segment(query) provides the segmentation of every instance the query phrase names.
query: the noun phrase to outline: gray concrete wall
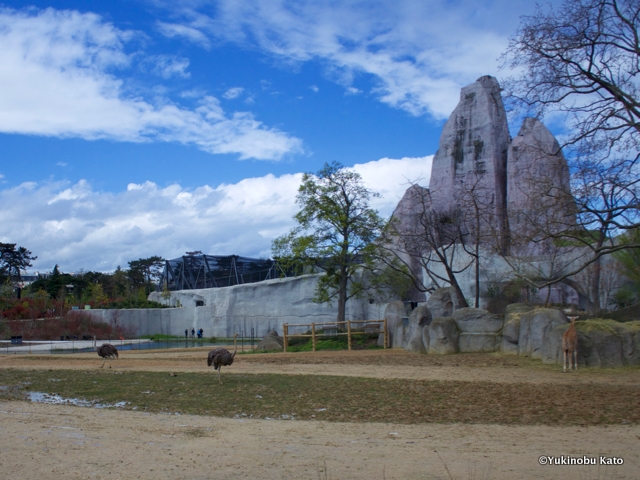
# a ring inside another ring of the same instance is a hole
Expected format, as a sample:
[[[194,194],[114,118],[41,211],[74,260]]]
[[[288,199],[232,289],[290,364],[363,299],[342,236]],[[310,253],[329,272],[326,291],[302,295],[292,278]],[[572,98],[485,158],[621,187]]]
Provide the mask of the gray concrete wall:
[[[316,304],[312,300],[319,275],[307,275],[299,277],[279,279],[250,284],[213,289],[190,290],[171,292],[171,297],[165,300],[160,293],[152,293],[148,299],[173,306],[182,305],[176,308],[152,309],[93,310],[92,314],[100,320],[128,328],[135,334],[142,335],[160,334],[183,335],[185,330],[204,328],[204,336],[229,337],[242,332],[249,336],[253,327],[255,336],[261,337],[273,329],[282,334],[282,324],[331,322],[336,320],[337,308],[335,304]],[[348,320],[381,319],[385,304],[370,304],[368,298],[348,300],[346,316]],[[197,301],[203,302],[204,306],[196,306]],[[291,329],[289,333],[300,333]]]

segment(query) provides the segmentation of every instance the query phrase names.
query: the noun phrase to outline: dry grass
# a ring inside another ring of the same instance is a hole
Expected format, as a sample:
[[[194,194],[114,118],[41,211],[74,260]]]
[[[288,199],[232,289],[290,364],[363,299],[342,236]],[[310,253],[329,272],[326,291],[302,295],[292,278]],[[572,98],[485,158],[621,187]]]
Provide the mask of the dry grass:
[[[239,375],[228,372],[224,374],[224,383],[220,386],[215,375],[200,373],[180,373],[127,371],[27,370],[2,369],[0,373],[0,385],[8,388],[0,390],[0,398],[15,398],[21,391],[28,390],[59,394],[66,398],[80,398],[110,403],[130,401],[126,408],[157,412],[184,413],[230,417],[318,419],[329,421],[415,423],[467,423],[523,425],[602,425],[640,422],[640,386],[585,384],[578,385],[447,381],[430,381],[308,375]]]

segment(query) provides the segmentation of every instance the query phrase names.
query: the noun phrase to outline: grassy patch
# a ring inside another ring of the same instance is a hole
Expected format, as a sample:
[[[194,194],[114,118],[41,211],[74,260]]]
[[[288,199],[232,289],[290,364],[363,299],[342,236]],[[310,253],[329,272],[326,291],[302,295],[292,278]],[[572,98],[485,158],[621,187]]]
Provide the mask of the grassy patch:
[[[314,419],[326,421],[416,423],[470,423],[528,425],[586,425],[640,423],[640,386],[584,384],[563,385],[545,384],[506,384],[483,382],[395,380],[349,377],[290,375],[243,375],[223,373],[223,385],[218,384],[217,375],[197,373],[137,372],[45,370],[30,371],[6,369],[0,371],[0,399],[15,399],[18,392],[27,390],[58,394],[66,398],[79,398],[109,403],[128,401],[127,408],[148,411],[233,417]]]
[[[316,351],[327,350],[327,351],[348,350],[348,338],[346,335],[334,336],[326,336],[319,331],[316,342]],[[352,336],[352,349],[356,350],[371,349],[383,349],[377,345],[378,339],[378,334],[356,334]],[[313,351],[313,342],[311,337],[291,337],[288,344],[287,352],[309,352]],[[310,334],[310,332],[305,333]]]

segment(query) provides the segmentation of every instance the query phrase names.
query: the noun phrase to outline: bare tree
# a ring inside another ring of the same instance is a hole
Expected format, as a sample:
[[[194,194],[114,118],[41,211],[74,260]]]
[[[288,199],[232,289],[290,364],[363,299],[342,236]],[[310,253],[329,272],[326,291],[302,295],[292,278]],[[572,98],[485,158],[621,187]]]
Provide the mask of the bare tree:
[[[532,113],[538,117],[560,114],[569,121],[562,146],[569,165],[570,183],[545,193],[560,209],[565,208],[575,212],[575,222],[538,212],[528,220],[536,243],[581,249],[581,254],[546,280],[534,282],[539,289],[562,281],[577,289],[584,288],[574,276],[589,267],[591,279],[587,294],[591,310],[600,311],[601,265],[602,257],[623,249],[640,247],[640,243],[628,244],[615,240],[621,233],[640,226],[639,160],[640,156],[640,37],[637,32],[640,21],[640,4],[635,0],[566,0],[559,9],[539,6],[534,15],[522,18],[521,24],[503,57],[504,66],[519,70],[520,75],[503,81],[507,102],[519,113]]]
[[[569,115],[571,128],[567,144],[578,144],[584,141],[599,147],[637,150],[640,130],[639,76],[640,72],[640,37],[637,32],[640,21],[640,4],[635,0],[566,0],[559,8],[537,6],[535,15],[522,17],[520,26],[502,57],[504,66],[519,70],[521,75],[502,81],[508,103],[537,116],[557,112]]]
[[[473,258],[466,254],[465,243],[471,241],[471,236],[464,223],[462,210],[442,211],[433,208],[429,190],[413,184],[410,190],[410,201],[402,218],[392,218],[378,241],[380,246],[380,260],[388,267],[401,274],[410,275],[414,287],[421,292],[426,292],[434,285],[438,287],[449,284],[454,290],[458,307],[467,307],[468,304],[456,276],[469,268],[474,262]],[[425,272],[430,282],[422,278],[421,271]]]

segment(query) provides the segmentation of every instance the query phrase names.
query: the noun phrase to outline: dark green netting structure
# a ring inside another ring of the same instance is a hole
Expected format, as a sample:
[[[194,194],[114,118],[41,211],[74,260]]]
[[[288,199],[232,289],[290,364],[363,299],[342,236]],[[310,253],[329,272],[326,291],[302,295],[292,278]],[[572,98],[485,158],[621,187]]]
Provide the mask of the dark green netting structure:
[[[279,278],[287,275],[274,260],[249,258],[235,255],[226,256],[200,255],[186,255],[170,260],[166,260],[163,272],[157,290],[162,292],[166,287],[169,291],[225,287],[235,285],[259,282],[266,280]]]

